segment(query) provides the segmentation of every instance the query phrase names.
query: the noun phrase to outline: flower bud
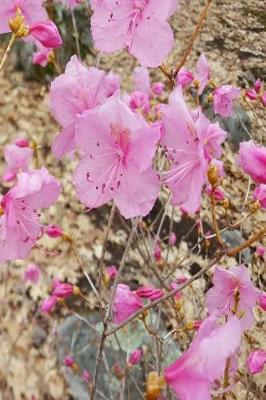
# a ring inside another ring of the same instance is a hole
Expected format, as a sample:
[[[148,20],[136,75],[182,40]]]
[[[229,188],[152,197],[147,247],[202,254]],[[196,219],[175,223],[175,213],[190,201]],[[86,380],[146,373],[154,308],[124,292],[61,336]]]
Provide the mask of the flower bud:
[[[258,257],[264,258],[264,257],[266,254],[266,248],[263,246],[257,246],[255,254]]]
[[[183,88],[191,84],[194,78],[193,74],[189,71],[184,69],[185,68],[181,68],[177,75],[176,80],[177,85],[179,85]]]
[[[251,374],[255,374],[259,373],[263,371],[264,365],[266,362],[266,351],[261,349],[258,349],[252,352],[251,352],[247,359],[247,364],[249,371]]]
[[[129,366],[132,366],[138,364],[142,357],[143,353],[142,349],[138,349],[134,351],[130,354],[128,362]]]
[[[257,98],[257,94],[255,90],[253,89],[247,89],[245,92],[245,96],[249,98],[251,100],[256,100]]]
[[[34,24],[30,27],[30,34],[41,43],[44,47],[50,48],[57,48],[61,46],[62,44],[62,40],[59,32],[55,24],[51,21],[42,21]]]
[[[76,287],[68,283],[64,283],[58,282],[60,283],[56,283],[52,295],[58,298],[64,299],[69,297],[69,296],[73,295]]]
[[[106,267],[103,275],[103,279],[106,286],[110,283],[111,280],[114,280],[118,272],[116,266],[112,265],[113,266]]]
[[[17,139],[15,142],[15,144],[19,147],[23,148],[30,147],[29,141],[26,139],[20,138],[22,139]]]
[[[261,92],[260,91],[262,86],[262,83],[260,79],[258,79],[255,81],[254,88],[257,93]]]
[[[152,88],[152,91],[155,95],[160,96],[163,92],[164,88],[164,84],[161,82],[157,82],[153,84],[151,90]]]
[[[152,287],[147,286],[143,286],[139,288],[135,291],[136,295],[142,298],[147,298],[151,300],[156,300],[162,297],[163,295],[163,291],[160,289],[156,289]]]
[[[63,232],[61,228],[58,225],[52,224],[53,225],[49,225],[45,228],[45,232],[49,237],[54,238],[62,237],[63,236]]]
[[[260,308],[262,308],[265,312],[266,310],[266,293],[264,292],[262,292],[259,296],[258,301]]]
[[[161,260],[161,248],[159,243],[156,243],[154,254],[155,260],[158,262],[162,261]]]
[[[75,362],[73,357],[69,356],[68,356],[64,358],[64,365],[70,368],[73,368],[75,366]]]
[[[47,313],[51,312],[58,301],[58,297],[57,299],[55,296],[51,296],[49,297],[43,301],[40,307],[40,311],[43,313]]]
[[[83,370],[82,374],[82,378],[85,383],[89,383],[92,379],[91,375],[86,369],[84,370]]]
[[[169,237],[169,244],[170,246],[174,246],[176,243],[176,239],[177,241],[176,236],[177,235],[173,232],[172,231]]]

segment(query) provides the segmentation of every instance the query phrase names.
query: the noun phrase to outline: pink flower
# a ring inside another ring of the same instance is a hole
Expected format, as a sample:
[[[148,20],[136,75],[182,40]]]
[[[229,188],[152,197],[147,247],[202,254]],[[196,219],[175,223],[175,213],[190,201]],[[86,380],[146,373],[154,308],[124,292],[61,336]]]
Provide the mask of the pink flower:
[[[243,313],[240,320],[242,327],[245,329],[249,328],[252,324],[254,319],[252,309],[256,304],[259,295],[258,291],[251,281],[247,270],[244,265],[239,265],[226,270],[220,267],[215,268],[213,279],[214,286],[207,292],[206,301],[207,299],[207,306],[209,313],[218,312],[222,315],[232,315],[236,313],[240,315]]]
[[[223,190],[219,188],[215,188],[213,189],[210,184],[209,186],[206,187],[206,192],[210,197],[213,193],[214,198],[218,201],[221,201],[225,199],[225,194]]]
[[[66,66],[65,73],[56,78],[51,85],[50,97],[51,111],[55,119],[63,128],[62,132],[57,136],[52,146],[52,150],[57,158],[61,158],[69,152],[74,150],[76,145],[75,138],[75,131],[74,124],[78,116],[87,110],[92,109],[105,101],[109,95],[113,93],[114,88],[117,88],[118,81],[114,84],[114,75],[107,74],[103,71],[93,67],[88,69],[83,66],[74,55]]]
[[[227,359],[235,353],[239,346],[241,337],[241,328],[239,320],[235,317],[231,319],[223,325],[219,326],[215,320],[215,316],[210,316],[202,323],[196,336],[189,349],[183,353],[180,358],[166,369],[164,374],[167,384],[173,389],[180,400],[210,400],[211,396],[210,392],[215,381],[223,377]]]
[[[118,284],[115,295],[112,308],[113,316],[113,322],[118,325],[127,319],[137,311],[143,307],[143,303],[136,293],[130,290],[129,286],[124,284]]]
[[[194,76],[195,81],[194,82],[196,81],[198,88],[198,95],[202,94],[210,78],[211,74],[210,66],[209,65],[206,57],[204,53],[202,53],[199,58],[196,65],[196,72]]]
[[[159,262],[160,262],[162,257],[161,252],[161,248],[160,243],[157,242],[154,250],[154,256],[156,261]]]
[[[161,141],[166,149],[168,157],[172,162],[170,170],[162,173],[163,182],[172,191],[172,204],[180,206],[185,212],[194,213],[199,209],[201,200],[201,194],[203,186],[207,181],[207,174],[208,164],[211,157],[216,157],[221,155],[221,145],[227,134],[220,128],[218,124],[211,124],[199,108],[192,115],[189,111],[184,100],[181,87],[177,87],[175,91],[171,94],[168,106],[164,106],[161,110],[165,133]]]
[[[18,147],[24,148],[26,147],[30,147],[30,144],[28,140],[23,138],[20,138],[16,140],[15,143]]]
[[[142,92],[138,91],[135,91],[131,94],[129,104],[130,108],[134,111],[143,107],[143,106],[147,100]]]
[[[112,280],[114,280],[118,272],[117,269],[117,267],[113,265],[112,266],[106,267],[104,273],[104,279],[106,283],[108,283]]]
[[[92,376],[91,375],[87,370],[83,370],[82,374],[82,378],[85,383],[87,383],[91,381],[92,380]]]
[[[151,89],[154,94],[158,96],[162,95],[162,94],[164,90],[164,84],[161,82],[157,82],[153,84]]]
[[[158,0],[122,0],[114,1],[104,0],[94,2],[94,12],[91,20],[92,34],[95,42],[95,46],[101,51],[111,53],[126,48],[129,52],[137,58],[141,65],[152,67],[156,67],[161,65],[172,48],[174,39],[172,30],[167,20],[177,7],[173,7],[173,0],[166,0],[158,3]]]
[[[130,355],[128,361],[128,363],[130,366],[137,365],[140,361],[143,355],[143,353],[142,349],[137,349],[133,351]]]
[[[47,20],[47,15],[45,10],[42,4],[44,0],[1,0],[0,17],[0,34],[3,33],[10,32],[9,21],[10,19],[15,17],[18,9],[19,9],[24,18],[24,21],[27,26],[30,26],[39,21],[43,21]]]
[[[245,96],[249,98],[251,100],[256,100],[257,98],[257,92],[253,89],[247,89],[245,92]]]
[[[262,308],[265,312],[266,310],[266,294],[265,292],[261,292],[259,295],[259,300],[258,298],[260,308]]]
[[[48,226],[45,228],[45,234],[50,237],[53,238],[55,238],[62,237],[64,233],[62,229],[57,225],[53,224]]]
[[[143,117],[132,112],[123,102],[116,98],[112,98],[99,108],[85,112],[77,119],[76,128],[76,139],[79,149],[86,155],[81,160],[74,174],[74,180],[78,198],[90,209],[99,207],[113,199],[124,218],[147,215],[153,206],[159,191],[159,181],[155,172],[152,168],[152,160],[156,150],[156,145],[159,139],[160,133],[158,128],[149,126]]]
[[[66,356],[64,360],[64,365],[70,368],[72,368],[75,364],[74,358],[71,356]]]
[[[32,36],[45,47],[51,49],[60,47],[62,44],[62,40],[59,32],[56,26],[53,22],[49,20],[50,21],[43,21],[37,22],[30,26],[29,31],[31,36]]]
[[[24,273],[24,280],[25,282],[29,282],[35,284],[36,284],[39,282],[41,271],[39,267],[35,264],[29,264],[26,269]]]
[[[53,310],[55,306],[59,299],[54,296],[49,296],[51,297],[46,298],[42,303],[40,307],[40,311],[43,313],[49,313]]]
[[[220,87],[215,89],[213,93],[214,111],[216,114],[220,114],[223,117],[229,117],[232,115],[233,111],[233,104],[234,100],[238,98],[240,94],[240,90],[239,88],[235,88],[230,85],[224,85]]]
[[[4,151],[4,155],[7,166],[4,172],[3,180],[8,182],[15,179],[18,173],[24,171],[28,171],[30,162],[32,158],[32,150],[28,147],[19,146],[15,143],[13,144],[7,145]]]
[[[259,184],[261,183],[266,184],[266,147],[256,145],[251,141],[245,142],[240,143],[239,162],[241,167],[253,180],[255,182]]]
[[[140,298],[147,298],[153,301],[158,299],[162,297],[164,293],[163,294],[163,290],[154,288],[149,286],[141,286],[143,287],[139,287],[135,292]]]
[[[52,296],[57,297],[55,298],[65,299],[69,297],[74,294],[75,294],[75,286],[72,285],[68,283],[57,282],[54,287],[52,294]]]
[[[257,79],[254,84],[254,88],[257,93],[259,93],[262,87],[262,83],[260,79]]]
[[[176,80],[177,85],[179,85],[183,88],[187,87],[188,86],[193,82],[194,78],[193,74],[189,71],[185,69],[182,67],[179,71],[177,75]]]
[[[262,372],[266,363],[266,351],[261,349],[258,349],[250,353],[247,359],[247,365],[250,373],[254,375],[255,374]]]
[[[170,246],[174,246],[176,243],[177,237],[176,239],[176,234],[173,232],[172,231],[169,237],[169,240],[168,241]]]
[[[42,233],[43,229],[39,219],[38,209],[43,208],[48,208],[57,200],[60,190],[60,186],[56,179],[48,173],[47,169],[43,168],[40,170],[34,170],[28,173],[23,172],[18,174],[18,180],[16,185],[4,195],[0,201],[1,209],[3,214],[0,218],[0,261],[4,261],[25,258],[29,253],[31,249]]]
[[[262,184],[258,186],[257,186],[253,193],[253,198],[260,203],[261,207],[266,208],[266,184]]]

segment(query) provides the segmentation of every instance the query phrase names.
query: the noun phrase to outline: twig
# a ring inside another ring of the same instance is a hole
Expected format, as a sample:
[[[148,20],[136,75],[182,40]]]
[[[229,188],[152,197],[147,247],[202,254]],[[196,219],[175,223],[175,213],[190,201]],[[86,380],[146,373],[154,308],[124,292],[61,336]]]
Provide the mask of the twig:
[[[13,33],[10,39],[7,47],[1,62],[0,65],[0,72],[3,67],[6,61],[9,54],[14,43],[16,38],[16,34],[14,33]]]
[[[76,47],[78,58],[80,61],[81,59],[81,55],[79,39],[79,34],[78,30],[75,16],[74,11],[71,7],[71,11],[72,21],[74,35],[73,35],[75,39]]]

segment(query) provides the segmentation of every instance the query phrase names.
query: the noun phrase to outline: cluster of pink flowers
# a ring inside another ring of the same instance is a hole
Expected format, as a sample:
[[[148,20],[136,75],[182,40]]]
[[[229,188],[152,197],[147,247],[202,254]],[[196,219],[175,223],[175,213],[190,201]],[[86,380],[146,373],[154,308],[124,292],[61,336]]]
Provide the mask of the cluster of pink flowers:
[[[61,300],[66,299],[71,296],[79,294],[79,288],[69,283],[60,282],[59,280],[55,279],[53,283],[53,287],[52,292],[49,297],[45,299],[42,303],[40,307],[40,311],[43,313],[47,313],[51,312],[57,303]]]
[[[262,83],[260,79],[257,79],[253,87],[246,90],[245,95],[246,97],[252,101],[259,101],[265,108],[266,106],[266,91],[263,92],[263,88]]]

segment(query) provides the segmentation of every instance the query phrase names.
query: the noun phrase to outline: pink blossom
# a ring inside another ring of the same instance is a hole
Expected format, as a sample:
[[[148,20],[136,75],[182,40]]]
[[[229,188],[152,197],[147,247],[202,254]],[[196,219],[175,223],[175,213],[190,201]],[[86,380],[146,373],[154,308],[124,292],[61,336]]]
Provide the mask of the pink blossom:
[[[28,173],[22,172],[17,175],[18,180],[17,184],[0,199],[0,203],[3,215],[0,218],[0,261],[4,261],[25,258],[29,253],[31,249],[42,233],[43,229],[39,219],[38,209],[43,208],[48,208],[57,200],[60,190],[60,186],[56,179],[44,168],[40,170],[34,170]]]
[[[50,237],[53,238],[55,238],[62,237],[64,233],[62,229],[58,225],[52,224],[53,225],[48,225],[45,229],[45,234]]]
[[[164,84],[161,82],[157,82],[153,84],[151,89],[154,94],[158,96],[162,95],[162,94],[164,90]]]
[[[154,288],[149,286],[141,286],[143,287],[139,287],[135,292],[140,298],[147,298],[153,301],[158,299],[162,297],[164,293],[163,294],[163,290]]]
[[[142,92],[138,91],[134,91],[131,95],[129,105],[132,110],[141,109],[147,100]]]
[[[36,284],[39,282],[41,271],[39,267],[35,264],[29,264],[26,269],[24,273],[24,280],[25,282],[29,282],[35,284]]]
[[[64,359],[64,365],[70,368],[72,368],[74,366],[75,362],[74,358],[71,356],[66,356]]]
[[[154,250],[154,256],[156,261],[159,262],[160,262],[162,257],[161,252],[161,248],[160,243],[157,242]]]
[[[114,280],[117,274],[118,273],[117,268],[115,265],[111,265],[113,266],[106,267],[104,273],[105,280],[108,282],[111,280]]]
[[[137,58],[141,65],[152,67],[156,67],[161,65],[172,48],[174,39],[172,29],[167,21],[170,16],[176,7],[173,7],[173,0],[164,0],[162,3],[157,0],[116,0],[118,1],[102,0],[104,1],[94,3],[94,12],[91,21],[92,33],[97,49],[107,53],[112,53],[126,47],[130,54]]]
[[[40,307],[40,311],[43,313],[50,313],[54,308],[58,301],[58,300],[59,299],[54,296],[49,296],[49,297],[45,299],[42,303]]]
[[[259,305],[265,312],[266,310],[266,294],[265,292],[261,292],[259,295],[259,300],[258,298],[259,304]]]
[[[57,158],[61,158],[69,152],[74,150],[76,145],[75,138],[75,131],[74,124],[78,116],[87,110],[92,109],[100,104],[104,103],[108,96],[113,93],[114,88],[117,88],[118,81],[114,84],[114,75],[108,75],[103,71],[92,67],[88,69],[83,66],[78,60],[76,56],[73,56],[66,66],[65,73],[56,78],[51,85],[50,97],[51,111],[55,119],[63,128],[62,132],[57,136],[51,149]]]
[[[65,299],[69,297],[75,293],[75,286],[71,285],[73,284],[58,282],[54,287],[52,294],[52,296],[55,296],[56,298]]]
[[[23,138],[20,138],[16,140],[15,143],[18,147],[24,148],[26,147],[30,147],[30,144],[28,140]]]
[[[177,75],[176,80],[177,85],[179,85],[183,88],[187,87],[188,86],[193,82],[194,78],[193,73],[185,69],[182,67],[179,71]]]
[[[266,363],[266,351],[262,349],[258,349],[250,353],[247,359],[247,365],[250,373],[254,375],[255,374],[262,372]]]
[[[136,293],[130,290],[129,286],[124,284],[118,284],[115,294],[112,310],[113,314],[113,322],[118,325],[127,319],[137,311],[143,307],[143,303]]]
[[[32,150],[28,147],[19,146],[15,143],[13,144],[7,145],[4,151],[4,155],[7,166],[4,172],[3,181],[10,181],[15,179],[18,173],[24,171],[28,171],[30,162],[32,158]]]
[[[217,188],[212,188],[212,186],[210,185],[206,187],[206,192],[210,197],[213,193],[214,198],[218,201],[221,201],[225,199],[226,197],[224,192],[221,188],[215,187]]]
[[[257,186],[253,193],[253,198],[260,203],[261,207],[266,208],[266,184],[262,184],[258,186]]]
[[[245,142],[240,143],[239,162],[241,167],[256,183],[261,184],[259,183],[266,184],[266,147],[256,145],[251,141]]]
[[[224,85],[220,87],[215,89],[213,93],[214,113],[219,114],[223,117],[229,117],[232,115],[233,111],[233,104],[234,100],[238,98],[240,94],[240,89],[238,88],[233,87],[230,85]]]
[[[0,17],[0,34],[3,33],[10,32],[9,21],[12,18],[16,17],[17,10],[19,9],[24,18],[24,21],[27,26],[30,26],[39,21],[43,21],[47,20],[47,15],[45,10],[43,7],[43,0],[1,0]]]
[[[143,117],[134,113],[121,101],[117,98],[112,98],[99,108],[82,113],[84,114],[77,119],[76,128],[76,139],[79,149],[86,155],[81,160],[74,174],[74,180],[78,198],[90,209],[99,207],[113,199],[124,218],[147,215],[153,206],[159,191],[159,180],[151,165],[160,133],[158,128],[149,126]]]
[[[198,95],[201,95],[203,92],[211,76],[211,71],[206,57],[204,53],[202,53],[199,58],[196,64],[196,72],[194,76],[195,81],[197,82],[198,90]]]
[[[251,100],[256,100],[257,98],[257,92],[253,89],[247,89],[245,92],[245,96],[249,98]]]
[[[137,349],[133,351],[130,355],[128,360],[128,364],[132,366],[135,365],[137,365],[140,361],[143,355],[143,353],[142,349]]]
[[[87,369],[83,370],[82,374],[82,378],[85,383],[87,383],[91,381],[92,379],[92,377],[90,373],[86,370]]]
[[[209,313],[218,312],[222,315],[233,315],[236,311],[239,315],[243,314],[240,321],[243,328],[246,329],[252,325],[254,319],[252,309],[255,305],[258,299],[259,293],[258,291],[251,281],[247,270],[244,265],[239,265],[226,270],[220,267],[215,268],[213,279],[214,286],[207,292],[206,301],[207,299],[207,306]]]
[[[183,98],[182,89],[178,86],[170,96],[169,105],[162,107],[161,111],[162,115],[162,121],[164,125],[164,135],[161,141],[166,149],[168,157],[172,162],[170,170],[162,173],[162,178],[165,185],[172,191],[172,204],[180,206],[185,212],[194,213],[199,209],[200,205],[202,188],[207,181],[207,172],[210,159],[221,155],[221,145],[227,134],[220,128],[218,124],[211,124],[203,114],[201,110],[197,109],[193,114],[190,113]]]
[[[215,320],[215,316],[211,315],[201,325],[198,332],[189,349],[183,353],[181,357],[169,367],[165,369],[165,378],[168,385],[173,389],[180,400],[210,400],[211,396],[210,392],[215,381],[223,377],[227,359],[233,355],[237,350],[239,346],[241,337],[241,327],[239,321],[235,316],[223,325],[219,326]]]
[[[169,240],[168,241],[170,246],[174,246],[176,243],[177,237],[176,239],[176,234],[173,232],[172,231],[169,237]]]

